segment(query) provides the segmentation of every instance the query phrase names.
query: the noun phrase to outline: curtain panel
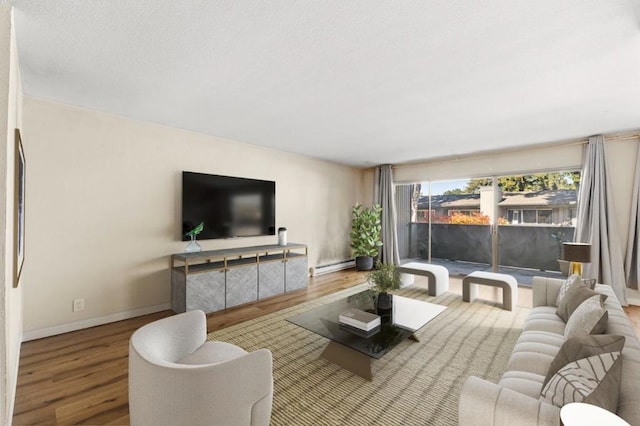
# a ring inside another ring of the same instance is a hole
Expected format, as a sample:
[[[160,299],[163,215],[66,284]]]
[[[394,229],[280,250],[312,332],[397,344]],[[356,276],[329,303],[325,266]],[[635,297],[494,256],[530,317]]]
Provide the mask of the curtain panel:
[[[604,138],[601,134],[590,138],[587,146],[578,197],[577,223],[574,242],[591,243],[591,263],[586,265],[586,277],[595,278],[601,283],[610,285],[622,305],[627,305],[625,290],[625,277],[621,245],[620,239],[618,235],[610,187],[610,180],[605,153]]]
[[[398,248],[397,221],[393,175],[392,165],[383,165],[376,168],[374,182],[374,202],[378,204],[382,207],[382,225],[381,238],[383,245],[381,249],[381,262],[399,265],[400,263],[399,252]]]
[[[638,146],[637,154],[635,175],[632,196],[631,210],[625,266],[627,287],[637,290],[640,279],[640,188],[640,146]]]

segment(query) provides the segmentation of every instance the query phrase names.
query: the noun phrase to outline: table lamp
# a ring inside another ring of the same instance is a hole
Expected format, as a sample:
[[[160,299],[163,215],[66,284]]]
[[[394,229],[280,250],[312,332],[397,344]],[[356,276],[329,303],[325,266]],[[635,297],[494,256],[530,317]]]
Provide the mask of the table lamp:
[[[561,259],[570,262],[570,274],[577,274],[582,277],[582,263],[590,263],[591,259],[591,244],[587,243],[570,243],[564,242],[562,248],[562,254]]]

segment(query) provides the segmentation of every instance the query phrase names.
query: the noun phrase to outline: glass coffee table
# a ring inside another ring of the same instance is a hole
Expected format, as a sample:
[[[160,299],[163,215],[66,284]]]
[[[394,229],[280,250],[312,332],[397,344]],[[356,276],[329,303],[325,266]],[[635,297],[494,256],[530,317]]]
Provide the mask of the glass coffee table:
[[[447,308],[444,306],[395,295],[392,299],[392,308],[390,312],[375,312],[375,293],[368,290],[310,310],[286,319],[291,323],[330,339],[330,341],[322,353],[321,357],[368,380],[372,380],[372,364],[375,359],[379,359],[401,342],[407,339],[418,341],[415,333]],[[381,315],[382,325],[375,330],[368,333],[340,324],[337,317],[350,308],[355,308]]]

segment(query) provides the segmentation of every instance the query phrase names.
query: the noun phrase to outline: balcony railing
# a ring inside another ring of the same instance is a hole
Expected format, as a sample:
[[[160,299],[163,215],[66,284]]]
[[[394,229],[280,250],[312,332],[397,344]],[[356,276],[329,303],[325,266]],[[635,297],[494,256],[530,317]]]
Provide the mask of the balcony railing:
[[[492,245],[490,225],[468,225],[431,223],[431,235],[429,235],[429,225],[425,223],[409,223],[409,233],[401,233],[407,241],[399,241],[399,244],[408,244],[408,257],[415,258],[428,259],[428,242],[431,238],[431,258],[472,262],[488,264],[492,264]],[[498,227],[499,248],[498,253],[498,264],[502,266],[533,269],[543,271],[559,271],[558,259],[563,241],[573,241],[574,227],[535,225],[503,225]]]

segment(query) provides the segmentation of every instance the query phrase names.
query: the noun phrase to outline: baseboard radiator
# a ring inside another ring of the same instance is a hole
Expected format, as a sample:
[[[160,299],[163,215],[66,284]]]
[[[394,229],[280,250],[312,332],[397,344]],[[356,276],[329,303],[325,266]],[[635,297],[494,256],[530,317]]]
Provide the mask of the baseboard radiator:
[[[321,265],[314,267],[309,268],[309,272],[311,277],[317,276],[328,273],[351,268],[355,267],[355,261],[352,259],[325,265]]]

